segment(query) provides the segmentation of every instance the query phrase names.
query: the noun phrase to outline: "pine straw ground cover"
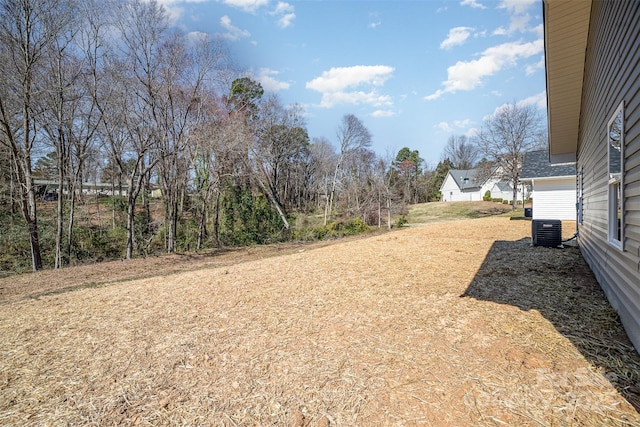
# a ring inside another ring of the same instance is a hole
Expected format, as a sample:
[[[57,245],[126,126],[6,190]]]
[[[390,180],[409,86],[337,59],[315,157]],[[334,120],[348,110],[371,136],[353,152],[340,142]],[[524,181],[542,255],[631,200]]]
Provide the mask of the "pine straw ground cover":
[[[567,426],[640,425],[639,400],[640,360],[576,248],[552,249],[529,246],[530,222],[496,217],[427,225],[318,247],[304,247],[276,256],[199,266],[193,270],[126,281],[120,272],[129,262],[96,265],[101,273],[74,275],[73,270],[32,275],[31,289],[46,279],[49,293],[33,298],[14,290],[24,276],[0,280],[4,303],[0,304],[0,425],[200,425],[243,426],[412,425],[459,426],[472,425]],[[111,283],[102,279],[99,287],[83,287],[82,276],[107,278],[110,273],[119,279]],[[66,278],[65,292],[50,292],[56,277]]]

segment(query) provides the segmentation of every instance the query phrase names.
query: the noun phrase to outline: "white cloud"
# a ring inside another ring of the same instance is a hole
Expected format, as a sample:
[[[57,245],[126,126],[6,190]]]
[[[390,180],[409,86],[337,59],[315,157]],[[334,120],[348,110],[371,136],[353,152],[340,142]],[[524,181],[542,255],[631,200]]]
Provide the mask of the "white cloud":
[[[447,50],[453,47],[458,45],[462,45],[470,36],[473,28],[469,27],[457,27],[450,29],[447,38],[440,44],[440,48]]]
[[[442,122],[438,123],[435,127],[440,130],[444,133],[460,133],[461,130],[469,128],[473,123],[473,121],[469,119],[465,119],[463,120],[455,120],[451,123],[447,122]],[[469,130],[467,130],[465,134],[469,132]]]
[[[381,25],[382,22],[381,21],[378,13],[370,13],[369,15],[371,20],[370,21],[368,25],[368,27],[374,29]]]
[[[533,32],[537,33],[540,31],[537,27],[533,28],[529,28],[528,25],[531,18],[529,14],[527,13],[530,8],[538,2],[537,0],[502,0],[498,6],[499,9],[505,9],[510,15],[510,24],[508,29],[500,28],[493,33],[496,35],[505,35],[512,34],[516,32]]]
[[[289,13],[294,11],[294,7],[290,4],[285,2],[279,1],[276,6],[276,9],[271,13],[276,14],[284,14]]]
[[[277,23],[280,28],[285,28],[289,27],[292,23],[292,22],[296,17],[295,13],[290,13],[283,16],[279,19],[278,19]]]
[[[363,83],[367,83],[376,86],[381,86],[392,74],[395,68],[387,66],[377,65],[375,66],[363,66],[341,67],[332,68],[328,71],[323,72],[321,76],[307,83],[308,88],[321,92],[334,91],[339,91],[352,86],[356,86]]]
[[[397,113],[391,110],[376,110],[370,115],[373,117],[378,118],[394,117]]]
[[[469,128],[464,134],[467,138],[472,138],[477,136],[480,132],[481,131],[477,128],[471,127],[473,128]]]
[[[511,13],[516,15],[520,15],[525,13],[530,7],[538,2],[538,0],[502,0],[497,8],[507,9]]]
[[[442,84],[444,88],[438,90],[432,94],[425,97],[426,100],[434,100],[446,93],[454,93],[458,91],[465,91],[472,90],[479,86],[483,83],[483,79],[493,75],[505,68],[516,65],[519,59],[527,58],[540,53],[543,51],[543,41],[540,39],[533,42],[525,43],[516,42],[506,43],[489,48],[484,51],[478,59],[467,61],[459,61],[447,69],[448,77]]]
[[[547,108],[546,97],[546,92],[544,91],[537,94],[516,102],[515,101],[516,106],[521,107],[533,105],[540,110],[544,110]],[[495,108],[494,112],[483,117],[484,121],[490,120],[496,116],[499,113],[507,109],[512,106],[512,104],[506,103]]]
[[[159,0],[157,3],[164,7],[168,20],[171,25],[175,25],[184,12],[184,8],[174,5],[176,2],[176,0]]]
[[[453,124],[454,124],[455,127],[460,128],[465,128],[471,125],[472,123],[473,122],[469,119],[465,119],[463,120],[454,120]]]
[[[454,120],[452,123],[443,121],[432,127],[438,130],[437,134],[458,135],[463,135],[468,138],[472,138],[476,137],[479,133],[479,129],[475,127],[472,127],[473,121],[469,119],[462,120]]]
[[[543,24],[539,24],[539,25],[531,29],[531,31],[535,33],[537,37],[542,38],[544,37],[544,26]]]
[[[227,15],[220,18],[220,23],[223,28],[227,30],[227,32],[223,34],[223,37],[233,41],[243,38],[250,37],[250,32],[246,30],[241,29],[232,25],[231,20]]]
[[[290,26],[296,17],[295,12],[294,14],[295,8],[290,4],[285,2],[279,1],[276,6],[276,7],[269,15],[275,16],[279,16],[277,21],[277,25],[281,28],[286,28]]]
[[[508,34],[508,30],[503,27],[498,27],[498,28],[494,30],[492,34],[498,36],[503,36]]]
[[[290,87],[290,83],[276,80],[275,76],[279,75],[279,71],[266,68],[261,68],[255,77],[255,78],[262,86],[265,91],[270,92],[277,92],[281,90],[285,90]]]
[[[477,1],[478,0],[462,0],[460,3],[461,6],[469,6],[473,8],[486,9],[486,6],[485,6]]]
[[[259,9],[259,8],[268,4],[269,0],[223,0],[223,3],[229,6],[235,7],[243,10],[247,12],[251,12],[252,13]]]
[[[324,108],[330,108],[336,105],[353,105],[368,104],[376,107],[391,106],[392,102],[390,97],[386,95],[381,95],[374,90],[367,92],[362,91],[346,92],[335,92],[323,93],[323,94],[320,106]]]
[[[357,66],[332,68],[328,71],[323,72],[321,76],[306,83],[306,88],[322,93],[321,106],[327,108],[340,104],[369,104],[375,106],[387,106],[392,105],[391,97],[384,95],[380,95],[374,88],[382,86],[392,75],[395,68],[387,66],[378,65],[374,66]],[[363,86],[370,90],[353,90]]]
[[[187,39],[192,43],[196,43],[200,42],[205,41],[209,38],[209,34],[208,34],[204,32],[197,31],[193,31],[186,34]]]
[[[529,97],[517,102],[516,105],[521,106],[531,105],[535,105],[539,110],[545,110],[547,107],[547,102],[546,91],[537,94]]]
[[[442,131],[442,132],[447,133],[451,133],[453,132],[453,128],[451,127],[449,123],[445,122],[441,122],[434,126]]]
[[[542,55],[537,63],[529,65],[526,68],[526,75],[531,75],[535,73],[537,71],[545,68],[545,59],[544,55]]]
[[[509,30],[510,33],[519,32],[525,32],[529,31],[528,24],[530,20],[530,16],[527,14],[522,14],[518,15],[512,15]]]

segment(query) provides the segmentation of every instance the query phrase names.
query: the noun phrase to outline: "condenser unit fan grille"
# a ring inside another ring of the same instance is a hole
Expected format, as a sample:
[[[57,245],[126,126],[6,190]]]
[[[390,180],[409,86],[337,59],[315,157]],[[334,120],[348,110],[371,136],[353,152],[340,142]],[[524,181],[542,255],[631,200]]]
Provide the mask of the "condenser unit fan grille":
[[[557,247],[562,245],[562,226],[560,220],[546,220],[538,219],[532,221],[532,240],[534,246]]]

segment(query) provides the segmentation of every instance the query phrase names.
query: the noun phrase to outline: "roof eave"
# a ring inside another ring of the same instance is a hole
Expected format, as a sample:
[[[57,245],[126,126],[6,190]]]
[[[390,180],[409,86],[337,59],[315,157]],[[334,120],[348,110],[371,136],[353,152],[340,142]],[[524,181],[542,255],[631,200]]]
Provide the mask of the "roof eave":
[[[520,178],[520,181],[544,180],[561,179],[572,179],[577,177],[574,175],[562,175],[564,176],[560,176],[540,177],[534,177]]]
[[[549,160],[554,163],[575,161],[578,144],[578,136],[585,60],[591,8],[591,1],[544,0],[543,4],[547,102],[547,107],[549,138]]]

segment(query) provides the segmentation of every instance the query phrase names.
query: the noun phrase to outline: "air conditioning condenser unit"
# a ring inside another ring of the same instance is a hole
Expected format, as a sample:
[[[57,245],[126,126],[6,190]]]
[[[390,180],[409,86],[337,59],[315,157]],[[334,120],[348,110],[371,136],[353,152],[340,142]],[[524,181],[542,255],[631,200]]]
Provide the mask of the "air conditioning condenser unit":
[[[562,225],[560,220],[553,220],[537,219],[532,221],[532,240],[533,246],[556,247],[562,246]]]

